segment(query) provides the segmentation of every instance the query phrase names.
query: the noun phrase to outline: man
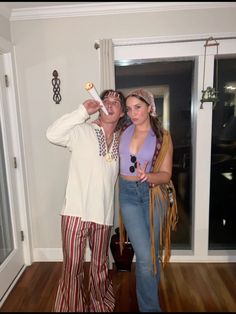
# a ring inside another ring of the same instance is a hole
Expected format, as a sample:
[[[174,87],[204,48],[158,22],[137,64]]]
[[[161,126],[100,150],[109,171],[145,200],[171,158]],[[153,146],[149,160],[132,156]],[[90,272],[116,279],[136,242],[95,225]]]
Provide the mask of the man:
[[[118,126],[124,117],[125,109],[125,100],[122,93],[114,90],[105,90],[100,96],[108,112],[108,116],[103,112],[98,101],[91,99],[87,100],[74,111],[61,117],[49,127],[46,134],[49,142],[66,147],[71,151],[71,156],[68,180],[64,204],[61,214],[61,223],[63,259],[62,275],[60,279],[55,302],[54,312],[110,312],[114,311],[115,301],[112,284],[108,271],[108,253],[110,236],[114,213],[114,189],[118,174],[119,166],[118,146],[119,136]],[[87,239],[91,250],[91,256],[88,291],[89,304],[86,304],[86,294],[84,283],[83,263]],[[86,123],[87,118],[100,110],[98,119],[90,123]]]

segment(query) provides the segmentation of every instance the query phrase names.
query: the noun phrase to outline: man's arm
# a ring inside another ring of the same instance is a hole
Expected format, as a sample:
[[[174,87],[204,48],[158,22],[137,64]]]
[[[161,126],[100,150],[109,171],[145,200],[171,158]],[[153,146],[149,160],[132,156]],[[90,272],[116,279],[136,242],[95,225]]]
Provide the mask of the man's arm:
[[[83,105],[79,105],[78,109],[70,113],[64,115],[57,120],[51,125],[48,128],[46,132],[46,136],[48,140],[54,144],[64,146],[69,146],[70,139],[70,135],[73,128],[79,124],[84,123],[89,117],[89,115],[86,109]]]

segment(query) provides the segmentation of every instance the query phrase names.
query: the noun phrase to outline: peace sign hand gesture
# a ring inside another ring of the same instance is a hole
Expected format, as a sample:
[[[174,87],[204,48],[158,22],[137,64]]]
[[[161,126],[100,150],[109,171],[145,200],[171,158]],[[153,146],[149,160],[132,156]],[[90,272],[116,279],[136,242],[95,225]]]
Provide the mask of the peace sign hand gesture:
[[[147,173],[145,172],[148,162],[146,161],[143,166],[143,168],[140,163],[140,162],[137,163],[137,167],[136,172],[138,179],[142,182],[148,181],[147,180]]]

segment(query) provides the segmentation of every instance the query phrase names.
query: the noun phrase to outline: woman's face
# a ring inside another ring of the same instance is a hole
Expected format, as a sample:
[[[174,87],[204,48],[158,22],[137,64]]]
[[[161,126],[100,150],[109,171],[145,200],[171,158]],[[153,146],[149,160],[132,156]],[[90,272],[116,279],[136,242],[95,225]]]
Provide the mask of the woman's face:
[[[131,120],[133,124],[138,125],[148,122],[149,122],[149,115],[151,108],[151,106],[146,104],[145,102],[139,99],[134,96],[130,96],[132,97],[128,97],[126,101],[126,105],[127,113]]]

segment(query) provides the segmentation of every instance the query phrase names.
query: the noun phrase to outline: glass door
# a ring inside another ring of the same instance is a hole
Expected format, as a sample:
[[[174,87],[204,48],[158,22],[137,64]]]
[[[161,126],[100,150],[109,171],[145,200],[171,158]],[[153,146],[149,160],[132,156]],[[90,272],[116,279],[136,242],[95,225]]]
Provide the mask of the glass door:
[[[236,57],[231,55],[230,58],[222,57],[215,60],[215,77],[218,77],[218,100],[213,109],[212,140],[211,169],[210,209],[209,240],[209,250],[236,250],[236,204],[236,117]],[[218,74],[216,71],[218,68]]]
[[[2,264],[12,251],[14,247],[13,242],[13,233],[11,220],[10,213],[10,208],[8,191],[7,182],[6,171],[4,151],[2,136],[2,127],[0,122],[0,171],[1,175],[0,180],[0,264]]]
[[[214,211],[210,195],[212,190],[211,172],[212,148],[212,127],[214,137],[214,130],[216,121],[214,112],[214,126],[213,122],[213,112],[219,109],[214,107],[212,102],[205,102],[201,108],[201,102],[204,76],[205,88],[214,85],[214,72],[216,51],[215,47],[209,47],[205,60],[204,56],[206,39],[197,38],[182,40],[178,38],[155,39],[149,43],[145,39],[126,41],[114,41],[114,57],[116,72],[116,87],[125,90],[141,86],[150,88],[158,93],[158,88],[164,88],[168,91],[169,109],[166,121],[163,109],[164,98],[156,104],[159,111],[163,116],[163,122],[170,131],[174,140],[174,154],[173,177],[178,194],[178,203],[180,218],[177,228],[177,233],[172,237],[173,261],[226,261],[235,260],[235,253],[227,251],[230,247],[225,247],[225,252],[219,251],[212,254],[209,250],[209,235],[210,237],[210,248],[213,248],[212,234],[217,233],[217,229],[212,225],[212,218]],[[219,41],[219,54],[225,57],[236,53],[236,39],[224,38]],[[227,201],[234,196],[234,170],[231,166],[229,173],[224,174],[223,179],[229,184]],[[231,218],[236,217],[231,209],[226,209],[217,221],[224,229],[232,223],[226,214],[231,213]],[[234,91],[227,97],[231,100],[224,103],[225,111],[230,107],[234,118],[235,112]],[[141,78],[140,73],[141,67],[148,71]],[[189,71],[182,71],[183,66],[189,64]],[[235,81],[235,73],[228,82]],[[120,72],[124,73],[119,77]],[[222,195],[226,195],[224,190]],[[219,117],[224,116],[220,113]]]
[[[19,215],[18,201],[18,197],[16,185],[16,166],[14,162],[14,147],[12,134],[14,134],[12,127],[12,121],[10,115],[10,107],[12,104],[8,102],[5,79],[6,72],[4,66],[4,62],[3,55],[0,55],[0,306],[10,289],[11,285],[19,272],[20,272],[24,265],[23,246],[21,239],[21,227]]]

